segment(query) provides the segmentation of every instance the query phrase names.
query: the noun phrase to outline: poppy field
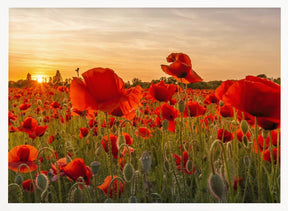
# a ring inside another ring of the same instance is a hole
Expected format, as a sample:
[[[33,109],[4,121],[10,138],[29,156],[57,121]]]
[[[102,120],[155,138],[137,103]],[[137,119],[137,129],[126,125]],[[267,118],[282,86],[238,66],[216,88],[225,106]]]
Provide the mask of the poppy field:
[[[218,203],[280,203],[280,85],[267,79],[249,75],[240,80],[226,80],[215,90],[187,88],[187,84],[204,80],[193,69],[189,56],[183,53],[171,53],[157,68],[178,82],[169,84],[162,80],[158,83],[151,82],[149,89],[138,85],[134,87],[127,87],[116,70],[98,67],[86,71],[74,78],[69,85],[58,85],[50,83],[41,83],[29,88],[9,88],[9,110],[8,114],[9,134],[8,164],[9,174],[8,197],[9,203]]]

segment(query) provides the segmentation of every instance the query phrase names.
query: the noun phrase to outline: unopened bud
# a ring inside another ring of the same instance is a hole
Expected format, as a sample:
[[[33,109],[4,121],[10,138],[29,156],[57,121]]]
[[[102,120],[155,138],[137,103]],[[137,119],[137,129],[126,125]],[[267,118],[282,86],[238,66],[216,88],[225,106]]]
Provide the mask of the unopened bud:
[[[98,156],[99,156],[101,152],[103,147],[101,146],[97,147],[97,149],[95,151],[95,155]]]
[[[126,143],[125,137],[121,134],[122,135],[118,136],[117,141],[118,149],[119,147],[120,146],[125,143]]]
[[[126,182],[130,182],[132,179],[134,175],[134,169],[132,164],[130,163],[126,163],[123,169],[123,175],[124,179]]]
[[[140,160],[142,168],[144,171],[144,172],[148,174],[152,164],[152,158],[151,153],[150,151],[147,151],[143,152],[143,153],[139,160]]]
[[[169,161],[166,159],[165,159],[164,164],[164,168],[168,173],[170,169],[169,165]]]
[[[15,178],[15,183],[19,184],[17,185],[22,185],[22,183],[24,180],[22,175],[20,174],[18,174]]]
[[[240,127],[243,134],[243,135],[247,135],[246,134],[248,130],[249,125],[248,125],[247,121],[243,119],[241,122]]]
[[[101,130],[101,134],[105,134],[105,128],[103,127],[101,127],[100,132]]]
[[[182,113],[184,112],[185,108],[185,104],[183,100],[180,100],[178,104],[179,111]]]
[[[244,163],[246,167],[249,167],[251,163],[250,158],[247,156],[246,155],[243,159]]]
[[[269,132],[269,130],[263,130],[263,136],[264,140],[267,139]]]
[[[248,139],[246,135],[245,134],[242,138],[242,142],[247,149],[248,146]]]
[[[188,172],[192,172],[193,170],[193,164],[192,160],[188,160],[185,167]]]
[[[134,196],[130,196],[128,200],[128,203],[137,203],[137,198]]]
[[[41,190],[42,191],[46,190],[48,188],[49,182],[48,178],[45,174],[41,173],[36,177],[36,184],[37,188]]]
[[[75,188],[72,192],[71,201],[74,203],[83,203],[84,199],[84,195],[82,190],[79,188]]]
[[[219,103],[219,105],[221,108],[224,104],[224,102],[220,100]]]
[[[221,176],[216,173],[217,174],[211,174],[208,179],[208,187],[210,191],[218,200],[222,200],[224,193],[225,188],[223,180]]]
[[[92,173],[95,175],[97,174],[101,165],[101,163],[97,161],[93,161],[93,163],[92,161],[90,165]]]

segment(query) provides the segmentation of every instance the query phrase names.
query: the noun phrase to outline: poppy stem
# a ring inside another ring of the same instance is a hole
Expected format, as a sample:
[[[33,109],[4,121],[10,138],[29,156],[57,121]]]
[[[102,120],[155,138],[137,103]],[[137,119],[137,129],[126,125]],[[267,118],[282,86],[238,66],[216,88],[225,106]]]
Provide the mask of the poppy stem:
[[[260,149],[258,137],[258,131],[257,118],[255,115],[255,135],[257,147],[257,151],[259,154],[258,158],[257,156],[258,162],[258,172],[257,170],[258,174],[258,202],[261,202],[262,194],[261,184],[262,170],[261,162],[262,152],[260,152]],[[265,149],[265,146],[264,147]]]
[[[107,132],[107,136],[108,144],[107,142],[108,154],[107,152],[109,161],[108,164],[109,162],[109,169],[111,177],[113,177],[112,170],[112,163],[111,159],[112,149],[109,131],[108,117],[108,113],[106,112],[105,111],[106,126]]]

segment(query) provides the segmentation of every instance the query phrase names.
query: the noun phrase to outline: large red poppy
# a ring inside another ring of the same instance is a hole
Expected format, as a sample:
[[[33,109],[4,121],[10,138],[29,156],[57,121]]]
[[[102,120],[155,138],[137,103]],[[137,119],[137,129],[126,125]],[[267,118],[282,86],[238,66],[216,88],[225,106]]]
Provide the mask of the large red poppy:
[[[199,82],[203,80],[192,68],[192,66],[191,61],[188,55],[181,53],[172,53],[166,58],[167,62],[171,62],[173,63],[168,66],[169,65],[161,65],[162,70],[169,75],[170,75],[176,79],[176,80],[181,81],[184,83],[192,83]]]
[[[275,129],[275,124],[280,124],[280,86],[277,84],[269,80],[252,76],[247,76],[246,78],[235,82],[227,81],[223,83],[217,88],[215,92],[217,97],[226,103],[233,106],[241,111],[245,111],[254,116],[259,117],[261,122],[269,121],[273,125],[273,129]],[[263,129],[272,129],[272,127],[266,127]],[[264,124],[261,125],[265,126]]]
[[[38,138],[36,137],[41,137],[45,132],[48,126],[47,125],[43,126],[38,126],[37,120],[31,117],[26,117],[28,118],[25,118],[23,122],[22,122],[20,127],[18,127],[19,131],[25,132],[25,133],[29,134],[29,137],[33,139]]]
[[[77,109],[81,111],[86,110],[100,110],[106,112],[112,112],[116,109],[120,107],[123,114],[127,114],[132,112],[138,105],[142,96],[142,90],[140,86],[136,86],[135,88],[125,89],[125,85],[122,79],[115,74],[113,70],[106,68],[94,68],[83,73],[84,82],[78,78],[73,78],[70,88],[70,95],[71,101],[73,108]]]
[[[149,94],[151,95],[153,99],[162,102],[167,102],[171,100],[174,93],[176,92],[177,88],[178,87],[173,84],[165,84],[164,81],[160,81],[159,83],[155,84],[152,81],[149,90]]]
[[[168,130],[172,132],[175,132],[175,118],[177,118],[179,111],[167,103],[165,103],[161,105],[161,115],[163,119],[164,120],[168,120],[169,123]]]
[[[109,190],[108,190],[110,182],[111,184],[112,179],[111,175],[109,176],[108,176],[104,179],[104,183],[99,186],[97,186],[99,189],[103,191],[103,193],[107,196],[109,194],[109,197],[112,198],[117,196],[117,189],[119,197],[124,191],[124,184],[116,179],[112,182],[114,183],[110,185],[110,190]],[[113,178],[118,177],[114,175]],[[107,192],[109,191],[109,193]]]
[[[10,150],[8,154],[8,168],[13,171],[16,172],[17,172],[18,168],[19,165],[24,164],[28,165],[31,172],[37,169],[36,158],[37,160],[38,151],[36,148],[30,145],[18,145]],[[25,173],[29,172],[29,171],[25,166],[21,166],[23,167],[20,167],[20,172]]]
[[[91,167],[86,166],[83,159],[81,158],[77,158],[73,160],[64,167],[63,170],[67,176],[75,181],[80,177],[83,177],[85,181],[86,184],[89,185],[91,181],[90,181],[92,176],[92,172],[90,168]]]
[[[186,103],[185,109],[183,113],[183,117],[188,117],[190,113],[190,117],[195,117],[203,115],[206,111],[206,108],[200,105],[198,102],[191,101],[189,102],[188,103],[188,107],[187,109],[187,105]],[[188,109],[189,107],[189,111],[188,113]]]

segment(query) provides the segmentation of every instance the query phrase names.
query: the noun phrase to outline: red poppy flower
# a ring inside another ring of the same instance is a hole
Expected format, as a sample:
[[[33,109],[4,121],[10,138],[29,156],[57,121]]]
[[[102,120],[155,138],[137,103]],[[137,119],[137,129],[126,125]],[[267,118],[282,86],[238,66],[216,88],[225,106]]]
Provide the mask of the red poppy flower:
[[[50,137],[49,135],[47,142],[51,144],[52,143],[53,143],[55,139],[55,135],[51,135]]]
[[[204,104],[208,104],[208,105],[212,103],[218,104],[219,101],[215,95],[215,93],[210,93],[212,94],[207,95],[204,101]]]
[[[269,149],[266,149],[264,152],[263,159],[266,161],[270,162],[272,161],[271,159],[271,155]],[[274,164],[278,163],[277,162],[277,152],[278,154],[277,148],[273,148],[272,151]],[[280,161],[280,156],[281,158],[280,153],[281,151],[279,146],[279,163]]]
[[[234,115],[234,111],[232,106],[225,104],[223,106],[219,108],[220,112],[220,115],[224,117],[233,117]]]
[[[29,137],[33,139],[35,139],[37,137],[41,137],[45,132],[48,126],[47,125],[43,126],[38,126],[38,124],[36,120],[31,117],[26,117],[28,118],[25,118],[23,122],[22,122],[20,127],[18,127],[19,131],[25,132],[25,133],[29,134]]]
[[[60,173],[67,164],[67,160],[65,156],[64,158],[62,158],[56,161],[58,165],[58,169]],[[54,175],[57,175],[57,165],[53,163],[50,164],[52,171],[53,172],[49,171]]]
[[[252,76],[247,76],[246,78],[241,80],[230,83],[230,84],[226,83],[222,86],[216,89],[215,93],[218,93],[218,97],[224,101],[225,103],[229,104],[242,111],[248,112],[250,114],[257,117],[263,118],[262,121],[266,120],[276,124],[280,124],[280,86],[277,84],[269,80]]]
[[[111,175],[109,176],[108,176],[104,179],[104,183],[99,186],[96,186],[101,190],[102,190],[105,195],[107,196],[109,191],[109,197],[112,198],[116,197],[117,195],[117,191],[118,189],[118,194],[119,196],[124,192],[124,188],[125,182],[124,184],[116,179],[112,182],[114,183],[110,185],[110,190],[109,190],[108,190],[110,182],[111,184],[112,179]],[[118,177],[114,175],[113,178]]]
[[[162,102],[167,102],[171,100],[174,93],[176,92],[177,86],[176,86],[173,84],[165,84],[163,80],[158,83],[154,85],[154,84],[152,81],[149,90],[149,94],[151,95],[153,99]]]
[[[56,101],[53,101],[50,105],[50,107],[55,109],[60,108],[60,104]]]
[[[27,192],[34,192],[33,183],[32,185],[31,179],[28,179],[24,181],[23,180],[22,185],[23,189]],[[35,184],[35,180],[33,180],[34,186]]]
[[[169,124],[168,130],[172,132],[175,132],[175,118],[177,118],[178,114],[178,110],[171,106],[167,103],[161,105],[161,115],[164,120],[168,120]]]
[[[242,142],[243,138],[243,133],[241,129],[237,129],[237,137],[238,141]],[[248,139],[249,140],[250,140],[251,134],[249,131],[247,131],[246,136]]]
[[[202,106],[197,102],[190,101],[189,103],[188,101],[188,107],[187,109],[187,105],[186,103],[185,109],[183,115],[183,117],[187,117],[189,116],[188,113],[188,109],[189,107],[189,111],[190,117],[194,117],[203,115],[206,111],[206,108]]]
[[[280,146],[280,141],[281,137],[280,132],[281,131],[277,132],[278,131],[272,130],[271,133],[272,144],[275,146],[277,146],[278,133],[279,133],[279,144]]]
[[[91,167],[86,166],[83,159],[81,158],[77,158],[73,160],[64,167],[63,170],[65,174],[66,175],[75,181],[80,177],[83,177],[85,181],[86,185],[89,185],[91,181],[90,181],[92,176],[92,172],[90,168]]]
[[[125,139],[127,145],[132,145],[133,144],[133,140],[129,134],[127,133],[123,133],[123,135]]]
[[[16,173],[20,164],[24,164],[28,165],[31,172],[37,169],[36,158],[37,160],[38,151],[36,148],[30,145],[18,145],[10,150],[8,154],[8,168]],[[25,173],[29,172],[29,171],[25,166],[21,166],[23,167],[20,167],[20,172]]]
[[[177,80],[180,81],[182,80],[183,83],[192,83],[199,82],[203,80],[192,68],[191,60],[190,59],[188,55],[181,53],[172,53],[166,58],[167,62],[171,62],[173,63],[168,66],[169,65],[161,65],[162,70],[169,75],[170,75]]]
[[[109,145],[111,146],[108,146],[108,136],[104,136],[104,137],[101,142],[102,145],[105,151],[108,152],[108,149],[110,149],[110,147],[112,152],[113,158],[117,159],[118,157],[118,152],[119,148],[118,150],[117,140],[117,136],[116,136],[112,134],[110,134],[110,141]]]
[[[9,111],[8,112],[8,122],[9,126],[12,125],[11,119],[13,121],[17,120],[18,116],[14,114]]]
[[[88,135],[89,131],[87,128],[83,127],[84,128],[80,128],[80,132],[79,137],[82,138],[86,137]]]
[[[94,68],[83,73],[84,82],[78,78],[74,78],[71,84],[70,89],[70,95],[72,106],[77,109],[81,111],[86,110],[96,110],[98,109],[105,112],[111,112],[120,107],[123,114],[127,114],[134,110],[138,105],[142,97],[142,90],[140,86],[126,90],[123,80],[116,75],[113,70],[106,68]]]
[[[223,141],[223,143],[226,143],[232,140],[233,138],[233,134],[228,131],[223,129],[219,129],[217,133],[217,137],[218,139]]]
[[[242,177],[238,177],[238,181],[237,178],[235,175],[233,185],[233,190],[236,191],[239,183],[240,186],[243,179]]]
[[[195,173],[196,171],[196,167],[194,166],[192,170],[189,172],[186,167],[186,166],[188,159],[188,155],[187,151],[183,151],[183,153],[182,157],[178,155],[174,154],[175,162],[176,162],[176,166],[179,171],[183,170],[181,169],[183,168],[185,174],[189,174],[190,175]],[[183,157],[183,161],[182,159]],[[182,166],[183,164],[183,167]]]
[[[132,109],[130,112],[124,113],[123,112],[120,107],[120,106],[118,107],[108,114],[110,114],[114,116],[123,117],[130,120],[134,118],[136,115],[136,108]]]
[[[26,103],[22,104],[19,106],[20,110],[25,111],[27,111],[31,106],[31,104],[24,104]]]
[[[136,135],[141,137],[145,139],[148,138],[152,137],[151,131],[147,128],[145,127],[139,127],[135,132]]]

